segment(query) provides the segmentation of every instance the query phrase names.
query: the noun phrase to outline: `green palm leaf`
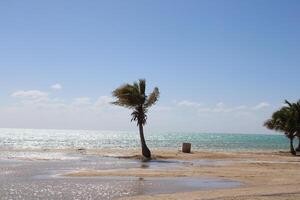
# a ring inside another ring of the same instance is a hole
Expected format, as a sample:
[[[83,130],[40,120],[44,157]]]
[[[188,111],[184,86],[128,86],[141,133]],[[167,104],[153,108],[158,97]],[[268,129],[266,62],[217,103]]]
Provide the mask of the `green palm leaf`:
[[[159,89],[156,87],[153,91],[148,97],[145,104],[146,107],[150,107],[156,103],[159,97],[160,93],[159,94]]]

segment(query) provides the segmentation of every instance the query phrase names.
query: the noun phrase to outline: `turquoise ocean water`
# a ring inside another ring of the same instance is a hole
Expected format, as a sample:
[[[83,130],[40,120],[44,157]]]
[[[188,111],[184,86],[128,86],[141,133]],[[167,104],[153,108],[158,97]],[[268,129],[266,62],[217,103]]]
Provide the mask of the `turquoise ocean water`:
[[[135,132],[105,131],[64,130],[54,130],[10,129],[0,129],[0,149],[24,149],[28,148],[35,149],[43,149],[48,148],[52,149],[61,148],[100,148],[136,148],[140,147],[139,138],[139,134]],[[208,133],[157,133],[145,133],[148,146],[153,149],[179,149],[183,141],[184,142],[191,142],[193,150],[224,151],[262,151],[266,150],[270,151],[289,150],[289,142],[283,135],[263,134],[242,134]]]

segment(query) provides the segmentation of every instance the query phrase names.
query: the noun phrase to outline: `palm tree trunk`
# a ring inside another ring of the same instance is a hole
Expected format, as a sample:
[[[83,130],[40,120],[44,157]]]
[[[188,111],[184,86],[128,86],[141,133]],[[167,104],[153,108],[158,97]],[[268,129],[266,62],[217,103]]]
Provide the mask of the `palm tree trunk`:
[[[145,137],[144,139],[143,125],[141,124],[139,124],[139,130],[141,142],[142,152],[143,156],[148,159],[151,159],[151,153],[149,149],[146,144]]]
[[[298,147],[297,146],[296,151],[300,151],[300,136],[298,136],[298,142],[299,140]]]
[[[290,138],[290,150],[291,154],[296,155],[296,152],[293,145],[293,139],[295,138]]]

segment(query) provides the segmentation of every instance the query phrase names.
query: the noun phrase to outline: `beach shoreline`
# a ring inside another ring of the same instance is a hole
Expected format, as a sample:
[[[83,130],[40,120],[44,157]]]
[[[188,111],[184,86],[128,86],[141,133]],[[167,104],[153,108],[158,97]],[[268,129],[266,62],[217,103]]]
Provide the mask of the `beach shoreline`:
[[[153,150],[153,161],[148,164],[140,161],[140,149],[79,149],[53,149],[35,150],[31,149],[23,150],[19,149],[14,151],[25,155],[25,157],[15,156],[6,157],[2,155],[0,159],[15,160],[33,163],[42,161],[44,165],[53,160],[61,162],[59,158],[62,154],[67,158],[75,160],[90,157],[107,159],[109,158],[123,160],[136,163],[132,166],[97,169],[92,165],[78,166],[70,170],[59,172],[58,176],[66,178],[84,178],[88,180],[95,177],[121,177],[154,178],[177,178],[184,177],[195,178],[200,177],[221,179],[240,182],[241,186],[232,188],[199,190],[166,194],[138,195],[120,197],[124,199],[228,199],[275,199],[294,199],[300,197],[300,188],[296,186],[300,184],[300,156],[292,156],[287,152],[221,152],[195,151],[189,154],[183,153],[177,150]],[[43,157],[43,153],[50,154],[54,153],[55,157]],[[11,149],[1,150],[0,152],[15,152]],[[28,156],[30,153],[34,153],[32,157]],[[8,166],[6,173],[10,170]],[[5,173],[5,168],[1,170]]]

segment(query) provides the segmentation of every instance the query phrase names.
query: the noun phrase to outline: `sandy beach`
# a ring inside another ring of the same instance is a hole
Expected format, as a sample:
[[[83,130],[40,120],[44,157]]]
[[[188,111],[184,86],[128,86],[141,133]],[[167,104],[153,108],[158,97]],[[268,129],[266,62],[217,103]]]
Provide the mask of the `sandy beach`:
[[[188,158],[201,159],[224,159],[228,161],[233,161],[224,165],[214,166],[198,166],[194,167],[192,166],[187,169],[179,171],[165,171],[160,173],[172,174],[176,176],[198,176],[196,175],[219,177],[234,180],[238,180],[245,184],[241,187],[236,189],[216,190],[195,192],[181,194],[159,195],[155,197],[146,197],[149,199],[296,199],[300,197],[299,182],[300,182],[299,169],[299,158],[291,157],[287,154],[263,153],[205,153],[195,153]],[[182,160],[183,155],[180,156]],[[144,196],[143,199],[147,199]]]
[[[223,178],[231,180],[236,180],[241,182],[242,186],[238,188],[203,191],[197,191],[185,193],[168,194],[152,196],[141,196],[126,198],[124,199],[214,199],[295,199],[300,198],[300,176],[299,172],[300,162],[300,157],[295,157],[285,152],[267,152],[231,153],[209,152],[194,152],[191,154],[175,153],[168,151],[159,151],[154,153],[158,159],[173,159],[193,161],[201,161],[205,160],[208,164],[199,164],[197,167],[197,162],[185,167],[164,169],[155,170],[145,169],[117,170],[91,171],[82,171],[68,174],[74,176],[127,176],[150,177],[195,177],[199,176]],[[130,152],[129,154],[138,153],[136,152]],[[116,150],[115,154],[119,153]]]
[[[55,196],[61,192],[61,188],[72,191],[77,198],[94,199],[223,199],[257,199],[261,200],[278,199],[295,199],[300,198],[300,176],[299,172],[300,162],[300,157],[291,156],[286,152],[203,152],[194,152],[190,154],[185,154],[175,150],[153,150],[154,160],[150,162],[141,162],[139,150],[110,149],[102,150],[45,150],[41,151],[31,150],[14,151],[10,155],[11,150],[1,150],[1,199],[10,199],[14,192],[19,194],[19,199],[37,196],[37,197],[50,200],[51,196],[42,196],[51,191],[56,198],[67,198],[62,195]],[[34,187],[31,194],[23,196],[21,192],[28,187],[28,182]],[[102,194],[107,193],[106,196],[91,195],[95,193]],[[205,183],[212,185],[206,188]],[[49,188],[49,191],[40,191]],[[53,155],[47,157],[43,155]],[[102,186],[108,184],[106,188]],[[57,184],[57,188],[53,187]]]

